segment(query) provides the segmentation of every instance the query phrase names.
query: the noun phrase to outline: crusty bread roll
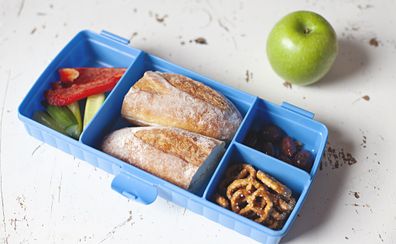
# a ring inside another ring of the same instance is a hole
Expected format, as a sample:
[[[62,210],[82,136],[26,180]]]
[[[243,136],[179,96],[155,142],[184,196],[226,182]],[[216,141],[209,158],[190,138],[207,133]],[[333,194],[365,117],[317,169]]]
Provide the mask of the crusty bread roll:
[[[231,139],[240,125],[242,119],[241,115],[234,105],[226,98],[221,94],[209,87],[201,83],[181,75],[147,71],[144,75],[129,91],[124,99],[121,112],[122,116],[132,123],[139,125],[159,125],[180,128],[218,139],[227,141]]]
[[[113,132],[106,137],[102,145],[102,150],[107,153],[138,167],[164,179],[181,187],[193,191],[199,189],[212,173],[220,158],[224,151],[225,143],[221,141],[177,128],[163,127],[132,127],[121,129]]]

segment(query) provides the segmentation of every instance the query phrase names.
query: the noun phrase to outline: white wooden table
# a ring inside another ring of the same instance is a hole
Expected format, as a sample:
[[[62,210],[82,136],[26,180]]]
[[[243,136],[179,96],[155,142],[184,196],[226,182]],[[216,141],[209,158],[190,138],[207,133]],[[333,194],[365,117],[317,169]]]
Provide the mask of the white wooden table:
[[[128,200],[110,189],[112,176],[28,136],[17,116],[17,107],[33,83],[61,48],[81,29],[90,29],[98,32],[103,29],[131,39],[131,45],[170,60],[214,79],[277,103],[287,101],[315,113],[318,120],[329,127],[329,148],[310,194],[299,216],[284,241],[294,243],[396,243],[396,197],[395,184],[396,164],[395,160],[396,130],[396,1],[248,1],[118,1],[64,1],[0,0],[0,7],[0,154],[0,241],[6,243],[253,243],[250,239],[209,220],[162,199],[147,207]],[[309,87],[285,87],[282,80],[273,72],[267,60],[265,51],[266,37],[276,21],[289,12],[302,9],[312,10],[321,14],[333,25],[339,37],[340,51],[333,69],[320,83]],[[197,44],[194,40],[200,37],[205,38],[208,44]],[[336,161],[336,156],[346,154],[347,159]],[[348,157],[356,159],[356,163],[349,165]]]

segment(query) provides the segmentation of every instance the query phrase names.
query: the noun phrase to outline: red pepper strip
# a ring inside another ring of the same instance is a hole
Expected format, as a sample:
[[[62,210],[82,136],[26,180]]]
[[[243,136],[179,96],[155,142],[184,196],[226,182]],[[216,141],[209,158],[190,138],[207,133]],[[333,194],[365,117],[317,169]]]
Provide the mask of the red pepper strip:
[[[103,93],[112,90],[126,70],[125,68],[75,68],[79,72],[79,76],[75,79],[66,83],[69,86],[53,85],[55,89],[47,90],[45,94],[48,104],[58,106],[64,106],[92,95]],[[60,81],[54,84],[63,84]]]
[[[113,76],[118,74],[122,76],[126,69],[124,68],[63,68],[58,70],[61,82],[66,84],[71,83],[85,83],[90,82],[99,78],[99,77],[103,77],[104,78],[102,79],[114,77]]]

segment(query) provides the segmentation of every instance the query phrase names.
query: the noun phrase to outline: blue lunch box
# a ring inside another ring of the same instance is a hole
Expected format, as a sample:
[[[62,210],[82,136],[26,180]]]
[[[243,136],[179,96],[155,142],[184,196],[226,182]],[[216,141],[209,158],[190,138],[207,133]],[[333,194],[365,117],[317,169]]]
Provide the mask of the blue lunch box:
[[[328,132],[326,127],[313,119],[314,114],[285,102],[280,106],[212,80],[160,58],[129,46],[128,40],[105,31],[99,34],[89,31],[81,31],[69,42],[50,64],[35,83],[19,106],[18,116],[31,136],[73,155],[115,176],[110,187],[126,197],[149,205],[159,196],[263,243],[278,243],[291,227],[309,191],[318,169],[327,140]],[[243,116],[243,120],[235,135],[208,182],[194,192],[188,191],[140,169],[102,152],[99,147],[105,135],[114,130],[131,125],[121,118],[120,113],[123,98],[133,84],[148,70],[153,70],[181,74],[203,83],[220,92],[233,102]],[[127,67],[127,70],[116,86],[108,95],[103,105],[82,134],[78,141],[55,131],[33,120],[33,113],[38,110],[43,110],[42,103],[44,91],[50,88],[50,83],[59,80],[57,70],[62,67]],[[296,205],[281,230],[273,230],[218,205],[212,199],[218,185],[230,164],[248,163],[268,173],[289,187],[297,201]],[[304,148],[314,155],[313,167],[309,173],[247,146],[243,143],[249,130],[268,123],[272,123],[280,127],[291,137],[303,143]]]

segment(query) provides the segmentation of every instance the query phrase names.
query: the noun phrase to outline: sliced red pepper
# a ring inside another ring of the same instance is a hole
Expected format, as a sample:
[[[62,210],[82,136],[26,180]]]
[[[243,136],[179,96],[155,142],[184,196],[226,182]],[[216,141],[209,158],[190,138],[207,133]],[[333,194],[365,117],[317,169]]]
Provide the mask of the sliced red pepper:
[[[66,84],[71,82],[74,83],[86,83],[99,78],[97,77],[110,78],[119,75],[120,78],[126,70],[125,68],[63,68],[58,70],[61,82]]]
[[[61,81],[52,84],[53,89],[46,91],[45,96],[48,103],[49,104],[57,106],[64,106],[92,95],[103,93],[112,90],[124,73],[126,69],[124,68],[67,68],[59,70]]]

